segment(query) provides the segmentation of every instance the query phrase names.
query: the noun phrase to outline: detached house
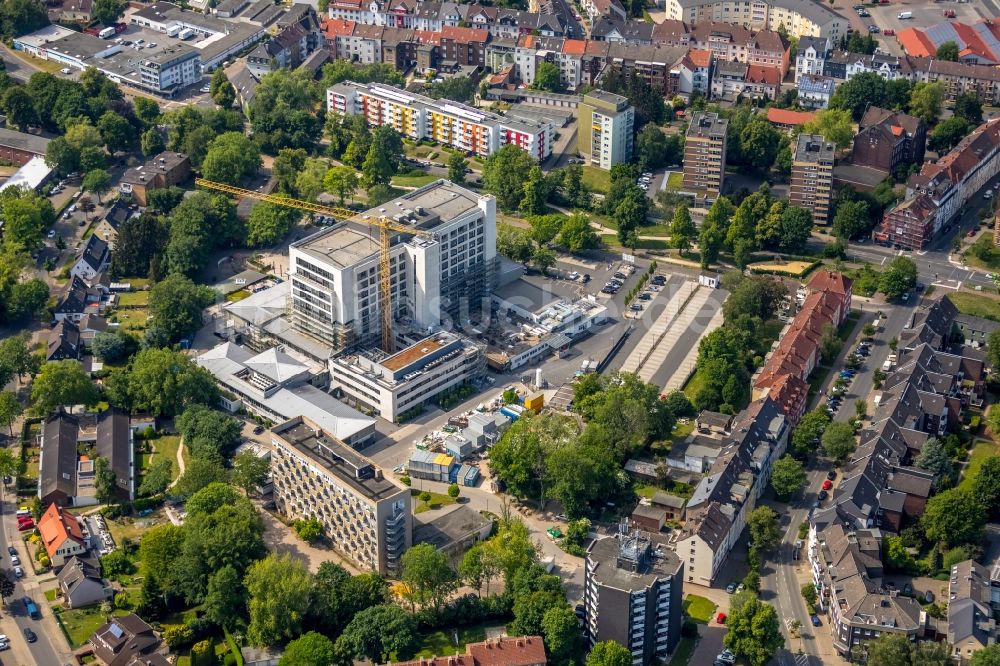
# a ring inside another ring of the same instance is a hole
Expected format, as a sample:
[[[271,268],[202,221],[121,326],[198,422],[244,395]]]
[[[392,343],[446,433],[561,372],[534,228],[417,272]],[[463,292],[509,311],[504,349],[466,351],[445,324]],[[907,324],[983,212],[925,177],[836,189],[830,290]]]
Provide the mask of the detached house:
[[[920,119],[900,112],[869,106],[859,124],[859,131],[854,140],[852,152],[852,160],[855,165],[870,167],[883,172],[887,178],[901,165],[922,164],[926,139],[926,124]]]
[[[161,639],[150,626],[134,613],[123,617],[115,617],[101,627],[91,635],[89,642],[97,659],[105,666],[171,666],[164,655],[166,649]]]
[[[52,502],[37,524],[42,543],[54,568],[59,569],[73,557],[87,553],[87,542],[77,517]]]
[[[107,242],[93,233],[87,241],[81,254],[69,272],[71,276],[80,278],[86,282],[90,282],[106,269],[110,261],[110,248]]]
[[[63,605],[72,609],[96,605],[112,598],[112,589],[101,576],[100,565],[79,556],[72,556],[56,576]]]

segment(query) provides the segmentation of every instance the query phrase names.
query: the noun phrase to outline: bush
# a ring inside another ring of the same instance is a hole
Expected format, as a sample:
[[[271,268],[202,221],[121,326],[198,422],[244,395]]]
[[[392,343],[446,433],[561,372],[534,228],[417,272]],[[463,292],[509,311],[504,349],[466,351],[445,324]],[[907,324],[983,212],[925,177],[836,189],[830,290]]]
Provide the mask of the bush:
[[[447,492],[449,496],[454,499],[459,497],[461,491],[459,486],[456,482],[449,485]]]
[[[403,476],[399,478],[400,482],[406,486],[410,486],[412,482],[410,477],[408,476]]]
[[[170,625],[165,628],[162,635],[164,642],[172,649],[176,649],[185,647],[193,643],[194,637],[192,630],[186,625]]]
[[[193,645],[191,652],[191,666],[214,666],[217,662],[214,647],[210,640],[203,640]]]
[[[698,635],[698,630],[697,625],[694,621],[687,620],[682,623],[681,630],[681,636],[685,638],[696,638]]]

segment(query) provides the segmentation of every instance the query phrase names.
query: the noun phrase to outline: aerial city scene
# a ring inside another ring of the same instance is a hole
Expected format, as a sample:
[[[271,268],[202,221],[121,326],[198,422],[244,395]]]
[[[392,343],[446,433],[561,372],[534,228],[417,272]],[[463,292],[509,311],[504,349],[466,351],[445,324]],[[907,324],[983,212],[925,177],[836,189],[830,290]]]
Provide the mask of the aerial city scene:
[[[1000,666],[1000,0],[338,0],[0,0],[0,666]]]

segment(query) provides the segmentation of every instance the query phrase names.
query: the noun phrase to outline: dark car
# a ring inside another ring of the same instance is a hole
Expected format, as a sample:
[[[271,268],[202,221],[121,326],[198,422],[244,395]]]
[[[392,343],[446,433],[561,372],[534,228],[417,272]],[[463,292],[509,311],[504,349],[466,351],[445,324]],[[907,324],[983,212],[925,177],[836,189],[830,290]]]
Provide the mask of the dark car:
[[[822,626],[821,625],[820,619],[816,614],[812,615],[810,619],[813,626],[816,627]]]
[[[648,301],[652,298],[651,294],[647,293],[643,293],[638,296],[638,300],[644,301]]]
[[[8,553],[12,556],[17,555],[17,550],[12,545],[8,547]]]
[[[574,610],[576,617],[583,618],[585,614],[585,608],[583,604],[577,604]]]
[[[29,643],[33,643],[37,641],[37,636],[34,631],[29,628],[24,628],[23,632],[26,640]]]
[[[591,278],[592,277],[588,274],[583,274],[582,279],[582,283],[586,284],[590,282]]]
[[[254,435],[259,435],[263,433],[265,429],[262,425],[257,425],[253,430]]]
[[[821,490],[818,494],[817,496],[820,501],[826,500],[828,496],[828,492],[824,490]]]
[[[836,479],[836,471],[834,470],[830,470],[827,474],[827,479],[831,480],[831,481]]]
[[[619,280],[623,280],[627,279],[627,277],[624,273],[620,272],[615,272],[612,277],[619,279]]]

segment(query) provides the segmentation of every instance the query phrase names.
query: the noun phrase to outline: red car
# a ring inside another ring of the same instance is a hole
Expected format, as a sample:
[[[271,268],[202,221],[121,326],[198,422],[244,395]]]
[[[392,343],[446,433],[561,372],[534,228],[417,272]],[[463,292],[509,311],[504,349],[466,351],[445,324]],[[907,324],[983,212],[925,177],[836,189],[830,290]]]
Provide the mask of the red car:
[[[31,522],[33,521],[33,517],[29,516],[22,515],[17,517],[18,523]]]
[[[33,521],[29,520],[30,521],[20,522],[18,526],[18,531],[21,532],[30,530],[34,529],[35,525]]]
[[[955,18],[957,13],[953,10],[944,10],[943,15],[947,18]]]
[[[726,618],[726,614],[722,612],[719,612],[716,617],[716,622],[719,624],[725,624]]]
[[[827,479],[828,480],[824,480],[822,486],[822,490],[828,491],[832,488],[832,484],[833,485],[831,481]]]
[[[892,29],[887,28],[882,31],[883,36],[894,36],[894,30]]]

